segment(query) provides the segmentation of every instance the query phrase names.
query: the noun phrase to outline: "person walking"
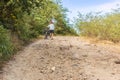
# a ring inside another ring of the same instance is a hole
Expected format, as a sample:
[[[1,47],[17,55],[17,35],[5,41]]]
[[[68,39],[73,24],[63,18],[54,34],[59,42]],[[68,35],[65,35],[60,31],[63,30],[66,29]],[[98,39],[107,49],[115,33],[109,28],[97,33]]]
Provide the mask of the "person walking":
[[[55,26],[53,21],[51,20],[49,25],[48,26],[50,34],[50,37],[53,41],[54,32]]]

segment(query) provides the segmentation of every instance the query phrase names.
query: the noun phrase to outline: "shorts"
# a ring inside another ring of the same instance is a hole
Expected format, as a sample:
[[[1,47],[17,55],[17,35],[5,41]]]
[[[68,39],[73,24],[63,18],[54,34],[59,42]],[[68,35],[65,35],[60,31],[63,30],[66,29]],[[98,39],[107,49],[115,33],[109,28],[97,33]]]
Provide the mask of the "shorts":
[[[54,30],[50,30],[50,33],[54,33]]]

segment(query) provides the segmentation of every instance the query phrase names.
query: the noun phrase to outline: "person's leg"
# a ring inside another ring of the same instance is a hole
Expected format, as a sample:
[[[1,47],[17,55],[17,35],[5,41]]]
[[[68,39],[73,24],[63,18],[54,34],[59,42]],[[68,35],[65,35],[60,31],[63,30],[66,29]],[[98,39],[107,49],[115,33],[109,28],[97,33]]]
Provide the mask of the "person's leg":
[[[51,33],[51,39],[53,39],[53,33]]]
[[[54,34],[54,30],[50,30],[50,38],[53,39]]]
[[[50,39],[51,37],[51,32],[50,34]]]
[[[54,34],[54,30],[52,30],[51,38],[53,39]]]
[[[49,36],[51,39],[51,30],[49,30]]]

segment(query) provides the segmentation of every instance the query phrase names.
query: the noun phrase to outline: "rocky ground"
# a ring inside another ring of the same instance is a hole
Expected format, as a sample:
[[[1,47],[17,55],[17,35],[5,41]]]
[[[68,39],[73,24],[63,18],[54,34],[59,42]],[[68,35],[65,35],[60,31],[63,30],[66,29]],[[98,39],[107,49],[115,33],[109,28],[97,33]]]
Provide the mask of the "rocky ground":
[[[24,49],[24,50],[19,52],[11,61],[9,61],[3,69],[3,74],[2,72],[1,80],[120,80],[120,47],[112,44],[102,44],[92,43],[83,39],[82,39],[79,37],[63,37],[57,36],[59,37],[55,37],[54,40],[45,40],[43,39],[31,44]]]

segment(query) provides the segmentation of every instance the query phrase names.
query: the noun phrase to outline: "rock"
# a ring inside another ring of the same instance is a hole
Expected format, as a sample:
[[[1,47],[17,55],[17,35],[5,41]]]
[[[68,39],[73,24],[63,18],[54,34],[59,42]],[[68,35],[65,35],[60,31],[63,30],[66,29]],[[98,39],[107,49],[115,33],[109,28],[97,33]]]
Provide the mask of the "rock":
[[[72,46],[74,45],[70,45],[70,48],[74,47]]]
[[[78,64],[72,64],[74,65],[70,65],[73,67],[78,67]]]
[[[63,50],[63,48],[61,47],[58,48],[61,50]]]
[[[115,73],[110,73],[113,75],[115,75]]]
[[[83,80],[87,80],[89,78],[85,77],[84,76]]]
[[[120,61],[115,61],[116,64],[120,64]]]
[[[79,59],[79,55],[76,53],[72,55],[72,59]]]
[[[81,55],[84,57],[88,57],[88,55]]]
[[[82,49],[79,47],[77,47],[77,49]]]
[[[60,45],[59,49],[62,50],[69,50],[71,48],[69,46],[65,46],[61,47]]]
[[[55,66],[50,69],[53,71],[55,71],[56,67]]]
[[[45,48],[48,49],[49,49],[49,44],[45,44]]]
[[[101,50],[98,50],[98,52],[101,52]]]

